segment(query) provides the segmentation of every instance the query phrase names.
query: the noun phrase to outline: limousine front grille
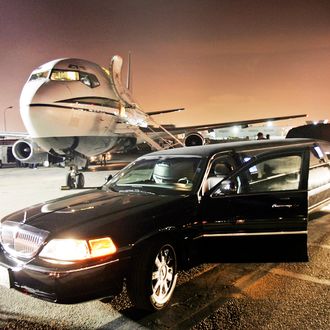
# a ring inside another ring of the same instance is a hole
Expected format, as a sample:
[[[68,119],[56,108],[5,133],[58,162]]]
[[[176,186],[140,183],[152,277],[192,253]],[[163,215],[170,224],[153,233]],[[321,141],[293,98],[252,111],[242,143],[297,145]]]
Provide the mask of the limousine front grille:
[[[6,252],[16,257],[27,258],[31,258],[36,255],[37,252],[47,237],[49,232],[31,226],[10,221],[6,221],[0,225],[0,242]]]

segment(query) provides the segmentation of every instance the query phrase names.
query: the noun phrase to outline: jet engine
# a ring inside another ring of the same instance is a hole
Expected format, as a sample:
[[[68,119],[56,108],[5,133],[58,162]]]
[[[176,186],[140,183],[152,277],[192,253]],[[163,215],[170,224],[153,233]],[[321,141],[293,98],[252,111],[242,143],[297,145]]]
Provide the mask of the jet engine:
[[[16,141],[13,146],[12,151],[13,154],[16,159],[24,163],[42,163],[48,160],[48,153],[41,149],[36,143],[26,139],[22,139],[17,141]]]
[[[197,146],[202,145],[206,142],[205,141],[204,137],[200,134],[195,132],[196,133],[191,133],[186,136],[184,142],[185,146]]]

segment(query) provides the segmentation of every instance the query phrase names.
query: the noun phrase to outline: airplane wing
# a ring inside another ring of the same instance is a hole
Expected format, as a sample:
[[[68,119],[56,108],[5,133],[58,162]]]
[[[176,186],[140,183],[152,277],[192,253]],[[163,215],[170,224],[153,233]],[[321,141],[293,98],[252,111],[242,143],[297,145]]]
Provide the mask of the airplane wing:
[[[255,124],[267,122],[285,120],[298,118],[307,117],[307,114],[302,114],[298,115],[282,116],[276,117],[272,117],[255,119],[238,121],[228,122],[217,123],[205,124],[190,126],[177,127],[173,126],[169,126],[163,125],[167,130],[173,134],[177,134],[188,133],[197,131],[201,131],[208,130],[209,132],[215,129],[236,126],[241,126],[242,128],[246,128],[250,125]],[[159,128],[153,128],[154,131],[162,130]],[[146,130],[148,129],[143,129]]]
[[[150,116],[164,114],[164,113],[179,112],[185,110],[185,108],[176,108],[176,109],[160,110],[161,111],[146,112],[146,114]]]

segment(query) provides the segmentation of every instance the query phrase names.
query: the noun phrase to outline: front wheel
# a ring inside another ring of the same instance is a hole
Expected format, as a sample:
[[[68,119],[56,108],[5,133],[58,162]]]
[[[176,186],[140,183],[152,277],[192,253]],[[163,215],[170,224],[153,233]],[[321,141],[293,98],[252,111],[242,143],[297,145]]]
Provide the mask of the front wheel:
[[[84,187],[85,181],[83,173],[79,173],[76,178],[76,185],[77,189],[82,189]]]
[[[177,259],[174,247],[170,243],[155,244],[147,251],[143,251],[133,262],[133,268],[127,282],[128,293],[133,303],[139,308],[153,311],[163,309],[169,302],[174,291],[177,279]]]
[[[70,189],[74,189],[75,187],[75,181],[72,177],[71,173],[68,173],[66,176],[66,186],[70,188]]]

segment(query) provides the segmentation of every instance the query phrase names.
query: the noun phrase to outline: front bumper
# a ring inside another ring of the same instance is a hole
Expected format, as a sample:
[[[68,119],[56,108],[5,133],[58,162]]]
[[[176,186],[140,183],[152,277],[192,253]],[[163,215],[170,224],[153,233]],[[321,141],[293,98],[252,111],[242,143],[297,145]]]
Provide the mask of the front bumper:
[[[105,261],[91,265],[83,265],[79,268],[65,269],[53,269],[42,266],[37,266],[30,263],[25,264],[5,256],[4,252],[0,250],[0,285],[12,288],[37,298],[53,302],[66,304],[83,302],[86,301],[115,295],[121,292],[123,284],[124,275],[127,268],[128,260],[121,260],[117,259]]]

